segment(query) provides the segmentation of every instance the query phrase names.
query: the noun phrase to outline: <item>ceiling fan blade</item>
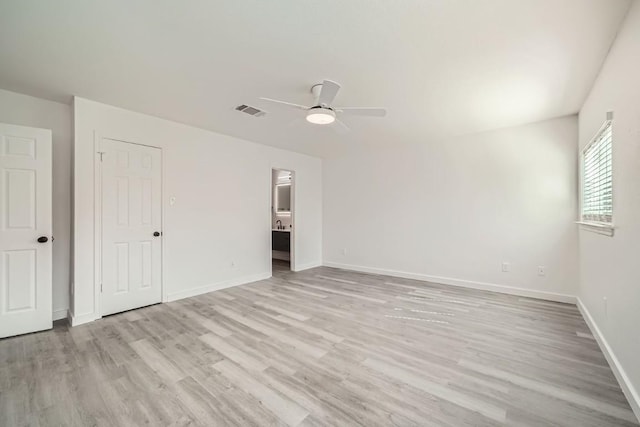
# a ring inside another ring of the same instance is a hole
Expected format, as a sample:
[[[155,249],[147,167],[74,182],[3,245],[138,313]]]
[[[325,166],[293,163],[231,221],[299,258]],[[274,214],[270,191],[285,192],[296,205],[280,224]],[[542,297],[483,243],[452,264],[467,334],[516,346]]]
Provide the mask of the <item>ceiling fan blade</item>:
[[[328,80],[323,80],[322,86],[320,94],[317,101],[319,105],[323,105],[330,106],[336,96],[338,92],[341,87],[338,83]]]
[[[343,134],[348,133],[351,129],[347,126],[341,121],[337,119],[330,125],[330,128],[336,132],[336,133]]]
[[[267,98],[262,98],[262,97],[258,99],[265,101],[290,107],[307,111],[310,107],[305,106],[293,103]]]
[[[384,117],[387,113],[386,109],[382,108],[366,107],[341,107],[335,109],[336,112],[341,113],[348,115],[373,116],[371,117]]]

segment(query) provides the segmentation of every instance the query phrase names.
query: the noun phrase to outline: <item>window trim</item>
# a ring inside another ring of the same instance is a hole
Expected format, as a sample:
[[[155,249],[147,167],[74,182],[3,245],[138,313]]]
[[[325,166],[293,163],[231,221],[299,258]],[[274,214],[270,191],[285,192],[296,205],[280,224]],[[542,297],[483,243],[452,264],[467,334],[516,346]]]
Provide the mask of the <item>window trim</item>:
[[[610,236],[613,236],[615,228],[614,221],[615,217],[613,208],[614,198],[614,190],[613,161],[614,155],[613,144],[614,140],[613,135],[613,119],[608,112],[608,117],[588,143],[581,151],[580,155],[579,170],[579,219],[575,222],[583,229]],[[612,208],[611,221],[607,222],[584,219],[583,213],[584,205],[584,169],[585,155],[591,146],[597,142],[603,131],[608,127],[611,127],[611,155],[612,169],[611,186],[612,192],[611,196],[612,202]]]

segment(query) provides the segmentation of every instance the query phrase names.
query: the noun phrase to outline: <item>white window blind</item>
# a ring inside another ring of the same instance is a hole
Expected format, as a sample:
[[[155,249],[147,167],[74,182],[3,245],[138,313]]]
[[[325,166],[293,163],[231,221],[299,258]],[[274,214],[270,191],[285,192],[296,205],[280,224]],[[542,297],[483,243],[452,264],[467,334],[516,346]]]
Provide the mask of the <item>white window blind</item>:
[[[582,172],[582,220],[605,223],[611,223],[613,214],[612,185],[612,121],[607,121],[592,141],[585,149],[583,153]]]

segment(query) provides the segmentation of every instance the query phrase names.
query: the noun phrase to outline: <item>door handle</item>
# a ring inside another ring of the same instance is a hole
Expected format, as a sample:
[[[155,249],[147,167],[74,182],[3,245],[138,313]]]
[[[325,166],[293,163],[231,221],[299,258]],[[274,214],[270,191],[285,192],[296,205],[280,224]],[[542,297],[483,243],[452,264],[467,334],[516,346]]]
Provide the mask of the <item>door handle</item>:
[[[48,237],[44,236],[42,236],[37,239],[38,244],[39,243],[45,243],[49,241]]]
[[[156,230],[153,234],[154,237],[158,237],[161,236],[161,233],[157,231]]]

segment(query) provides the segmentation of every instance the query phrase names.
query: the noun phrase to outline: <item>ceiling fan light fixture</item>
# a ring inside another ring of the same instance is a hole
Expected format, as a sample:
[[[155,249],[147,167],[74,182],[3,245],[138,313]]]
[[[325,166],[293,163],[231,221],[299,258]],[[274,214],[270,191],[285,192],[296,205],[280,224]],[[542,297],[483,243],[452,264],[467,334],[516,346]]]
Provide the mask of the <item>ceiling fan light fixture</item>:
[[[309,110],[306,116],[306,120],[311,123],[320,125],[324,125],[333,123],[336,119],[335,112],[330,109],[326,108],[313,108]]]
[[[387,111],[383,108],[363,107],[341,107],[334,109],[333,102],[341,87],[338,83],[325,79],[322,83],[312,86],[311,91],[315,99],[314,104],[308,106],[270,98],[260,98],[261,100],[269,102],[276,105],[283,106],[291,109],[304,110],[306,114],[306,121],[312,124],[321,125],[329,125],[335,123],[334,127],[333,125],[328,128],[340,133],[350,130],[341,120],[337,120],[336,114],[348,116],[357,116],[384,117]]]

